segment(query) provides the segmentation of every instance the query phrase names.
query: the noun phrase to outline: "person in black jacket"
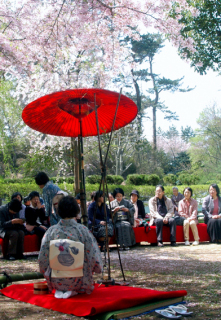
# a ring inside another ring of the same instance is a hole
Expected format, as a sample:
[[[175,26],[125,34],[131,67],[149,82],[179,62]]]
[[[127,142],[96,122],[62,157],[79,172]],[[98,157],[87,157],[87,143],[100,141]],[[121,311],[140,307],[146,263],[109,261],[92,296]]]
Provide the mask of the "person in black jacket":
[[[135,208],[134,221],[134,227],[136,227],[138,223],[139,222],[135,219],[145,219],[145,211],[143,202],[140,200],[139,199],[139,194],[138,190],[132,190],[131,194],[130,195],[130,199],[131,203],[133,203]]]
[[[42,205],[41,206],[39,193],[36,191],[32,191],[29,195],[30,202],[30,206],[26,207],[25,211],[26,225],[27,232],[30,234],[37,234],[41,240],[45,233],[47,229],[43,224],[42,224],[46,218],[45,215],[45,210],[43,206]]]
[[[18,199],[14,199],[9,203],[0,207],[0,238],[7,238],[9,242],[8,244],[7,259],[10,260],[20,259],[24,258],[23,254],[24,248],[24,242],[25,228],[23,224],[24,220],[19,218],[19,212],[22,208],[21,203]]]

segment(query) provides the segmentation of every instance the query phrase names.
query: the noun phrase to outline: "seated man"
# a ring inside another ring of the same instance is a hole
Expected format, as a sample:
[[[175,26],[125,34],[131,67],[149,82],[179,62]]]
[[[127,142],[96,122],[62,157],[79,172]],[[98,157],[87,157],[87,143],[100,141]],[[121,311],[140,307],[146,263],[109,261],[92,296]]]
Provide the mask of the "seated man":
[[[178,212],[179,201],[181,201],[184,197],[184,195],[179,192],[178,193],[178,189],[177,187],[173,187],[172,189],[173,193],[173,195],[171,199],[172,202],[174,207],[174,216],[176,223],[176,225],[181,225],[182,227],[183,223],[183,219],[180,216]]]
[[[176,226],[175,219],[172,218],[173,214],[173,210],[174,210],[172,202],[169,198],[165,197],[164,192],[164,188],[161,184],[156,187],[155,193],[155,197],[153,197],[149,200],[150,218],[150,225],[156,225],[156,229],[158,245],[160,247],[164,246],[163,245],[163,239],[162,237],[163,225],[171,227],[170,228],[171,237],[170,235],[171,246],[176,246]]]
[[[23,249],[24,241],[24,237],[25,233],[24,232],[25,228],[23,224],[25,222],[19,218],[19,212],[22,208],[21,203],[18,199],[14,199],[9,203],[0,207],[0,238],[8,238],[9,242],[8,247],[7,258],[10,260],[15,260],[16,258],[21,259],[23,258],[23,254],[24,248]]]
[[[77,223],[76,218],[79,212],[79,207],[75,199],[71,196],[66,196],[61,199],[58,205],[58,213],[62,219],[57,224],[49,228],[46,232],[43,239],[38,259],[39,259],[39,264],[40,272],[43,273],[47,281],[50,292],[55,289],[55,298],[68,298],[79,293],[85,293],[89,294],[94,290],[92,272],[102,273],[102,264],[101,255],[95,239],[86,226]]]

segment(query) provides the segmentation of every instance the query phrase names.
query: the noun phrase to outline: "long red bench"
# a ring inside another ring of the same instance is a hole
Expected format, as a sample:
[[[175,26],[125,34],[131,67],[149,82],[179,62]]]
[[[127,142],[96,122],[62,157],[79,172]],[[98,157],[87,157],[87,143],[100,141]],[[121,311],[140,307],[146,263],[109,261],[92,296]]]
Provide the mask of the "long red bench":
[[[149,232],[147,227],[147,234],[144,227],[141,227],[133,228],[135,234],[136,242],[137,243],[144,242],[153,243],[157,243],[156,228],[156,226],[151,226]],[[201,223],[197,225],[200,240],[198,241],[203,242],[210,241],[209,234],[208,236],[207,229],[207,225],[203,223]],[[176,241],[179,242],[185,242],[184,238],[183,227],[181,226],[177,226],[176,233]],[[166,242],[170,242],[170,231],[169,227],[163,227],[163,241]],[[194,241],[193,235],[191,229],[190,230],[190,234],[189,232],[190,239],[188,240],[193,241]],[[112,237],[110,241],[110,245],[116,243],[115,238],[116,237]]]
[[[136,243],[144,242],[153,243],[157,243],[156,231],[156,227],[155,226],[151,226],[149,231],[146,234],[144,226],[142,227],[133,228],[135,233]],[[38,236],[34,234],[35,235],[27,235],[25,236],[24,247],[24,252],[32,252],[39,251],[40,249],[40,242]],[[201,242],[211,241],[207,232],[207,225],[203,223],[197,224],[200,241]],[[183,227],[181,226],[177,226],[176,237],[176,241],[179,242],[184,242],[185,240],[184,241]],[[170,231],[168,227],[164,227],[163,230],[163,241],[166,242],[170,242]],[[0,240],[0,244],[2,247],[2,252],[4,257],[6,256],[7,250],[7,246],[8,244],[6,238],[4,241],[1,237]],[[110,244],[114,244],[116,243],[115,238],[115,236],[113,236],[110,241]],[[193,235],[191,229],[190,230],[190,241],[194,241]]]

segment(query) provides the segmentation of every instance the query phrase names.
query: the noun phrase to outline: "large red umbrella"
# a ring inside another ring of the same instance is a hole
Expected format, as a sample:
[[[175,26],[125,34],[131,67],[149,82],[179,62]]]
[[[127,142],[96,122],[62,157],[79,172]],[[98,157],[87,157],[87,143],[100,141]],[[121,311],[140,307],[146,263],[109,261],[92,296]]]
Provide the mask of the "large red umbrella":
[[[76,137],[80,135],[84,137],[89,136],[94,136],[98,134],[95,111],[94,94],[96,94],[96,99],[97,111],[99,122],[99,134],[111,132],[119,95],[118,93],[102,89],[98,89],[78,89],[56,92],[42,97],[32,102],[25,107],[22,114],[22,117],[25,123],[33,129],[46,134],[61,136]],[[136,105],[132,100],[125,96],[121,95],[114,126],[114,130],[124,127],[136,117],[138,110]],[[82,126],[82,133],[80,129],[80,121]]]
[[[136,105],[132,100],[125,96],[114,92],[102,89],[88,89],[76,89],[57,92],[44,96],[32,102],[25,107],[22,114],[22,118],[27,125],[33,129],[41,132],[45,134],[60,136],[75,137],[79,137],[79,143],[80,147],[79,154],[81,165],[80,181],[81,185],[81,198],[83,217],[84,222],[87,226],[86,200],[85,195],[85,187],[83,161],[83,144],[82,137],[98,135],[122,128],[132,121],[136,117],[138,110]]]
[[[44,133],[59,136],[78,137],[81,150],[79,150],[79,159],[83,161],[83,144],[82,137],[89,136],[93,136],[102,134],[117,130],[125,126],[132,121],[136,117],[138,110],[136,104],[130,99],[122,94],[102,89],[76,89],[57,92],[47,95],[36,100],[27,105],[23,110],[22,117],[25,123],[33,129]],[[82,165],[81,176],[81,202],[84,224],[87,224],[86,200],[85,195],[84,170]],[[103,188],[104,191],[104,169],[106,158],[103,164],[100,146],[100,139],[98,139],[100,152],[101,162],[103,172],[102,176]],[[109,269],[108,273],[110,281],[110,263],[109,250],[108,248]],[[108,238],[106,225],[106,239]],[[109,144],[110,145],[111,136],[110,135]]]

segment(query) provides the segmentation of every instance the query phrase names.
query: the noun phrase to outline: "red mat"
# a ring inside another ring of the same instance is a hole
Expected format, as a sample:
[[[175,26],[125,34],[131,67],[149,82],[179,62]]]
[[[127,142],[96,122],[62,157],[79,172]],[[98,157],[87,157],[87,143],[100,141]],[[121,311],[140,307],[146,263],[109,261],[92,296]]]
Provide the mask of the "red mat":
[[[79,317],[92,316],[100,313],[124,309],[150,302],[163,300],[171,298],[181,297],[187,295],[187,291],[183,290],[166,292],[140,288],[123,286],[116,286],[106,287],[102,285],[99,288],[96,283],[94,291],[90,295],[82,294],[66,299],[58,299],[54,298],[54,294],[38,295],[33,294],[33,284],[16,284],[7,287],[1,290],[1,293],[10,298],[25,302],[48,309],[68,314],[72,314]]]

